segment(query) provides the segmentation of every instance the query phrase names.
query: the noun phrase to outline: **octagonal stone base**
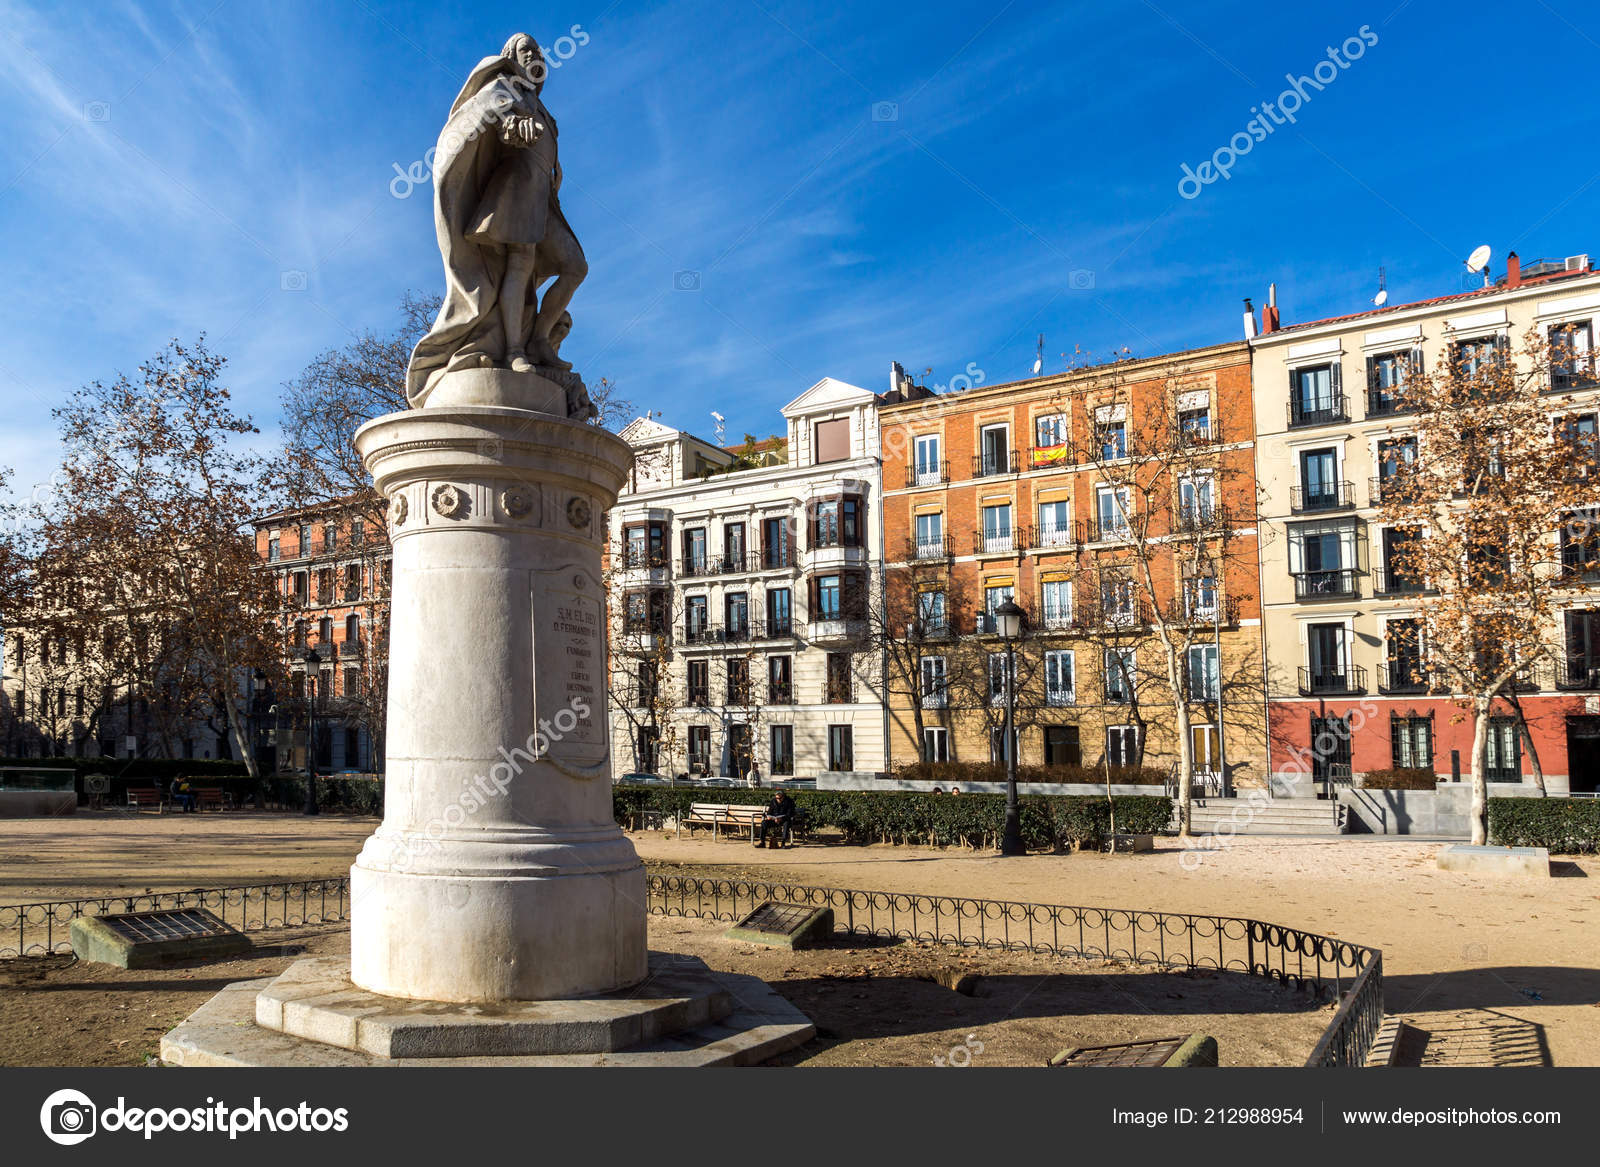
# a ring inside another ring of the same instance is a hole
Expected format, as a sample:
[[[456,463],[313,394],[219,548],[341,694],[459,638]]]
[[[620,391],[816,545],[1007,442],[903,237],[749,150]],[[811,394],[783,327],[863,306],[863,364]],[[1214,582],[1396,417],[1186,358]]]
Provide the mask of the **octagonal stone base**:
[[[368,993],[349,982],[348,962],[340,958],[302,959],[278,977],[230,984],[161,1040],[161,1060],[177,1066],[673,1066],[754,1065],[808,1041],[816,1032],[809,1019],[759,978],[710,970],[697,958],[652,952],[648,982],[631,991],[584,999],[478,1005],[416,1001]]]

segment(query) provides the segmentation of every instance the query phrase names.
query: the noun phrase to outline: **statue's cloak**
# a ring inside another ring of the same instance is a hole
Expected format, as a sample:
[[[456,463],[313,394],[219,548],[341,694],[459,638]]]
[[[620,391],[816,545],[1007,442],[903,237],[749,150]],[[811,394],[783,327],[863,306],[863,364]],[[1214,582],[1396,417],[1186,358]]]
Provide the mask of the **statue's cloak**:
[[[434,384],[452,363],[474,365],[476,356],[500,361],[507,347],[497,299],[507,263],[504,246],[479,232],[488,210],[482,205],[496,175],[519,161],[511,155],[520,148],[501,142],[500,123],[508,112],[526,116],[538,100],[520,67],[508,57],[486,57],[472,72],[455,101],[437,143],[433,163],[436,236],[445,267],[446,291],[435,323],[413,350],[407,375],[407,399],[413,408],[421,408]],[[557,127],[542,106],[538,117],[553,140]],[[548,218],[564,222],[552,190],[549,196]],[[551,273],[535,269],[534,284]],[[533,304],[525,317],[531,322]]]

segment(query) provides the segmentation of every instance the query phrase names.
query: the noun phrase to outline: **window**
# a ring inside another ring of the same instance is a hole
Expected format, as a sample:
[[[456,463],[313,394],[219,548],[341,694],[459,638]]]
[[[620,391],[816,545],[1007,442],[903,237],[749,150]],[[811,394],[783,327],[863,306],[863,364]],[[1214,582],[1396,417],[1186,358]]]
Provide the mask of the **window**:
[[[1491,717],[1489,721],[1484,756],[1485,781],[1515,783],[1520,782],[1520,737],[1515,719],[1507,717]]]
[[[1387,527],[1382,530],[1381,537],[1384,571],[1381,579],[1377,581],[1377,589],[1386,594],[1410,594],[1425,590],[1415,562],[1415,547],[1421,541],[1417,528],[1399,527]]]
[[[1181,442],[1186,445],[1202,445],[1212,441],[1212,423],[1209,405],[1190,409],[1181,409],[1178,416],[1178,434]]]
[[[667,596],[663,590],[641,590],[624,593],[624,633],[638,635],[659,635],[665,632]]]
[[[996,764],[1007,764],[1014,755],[1018,737],[1018,731],[1014,726],[1009,736],[1004,733],[1003,727],[992,727],[990,733],[990,751],[991,761]]]
[[[1011,470],[1009,426],[1005,424],[985,426],[980,430],[978,463],[974,476],[981,477],[1007,473]]]
[[[832,547],[836,546],[855,547],[861,546],[860,500],[852,495],[836,499],[820,500],[812,505],[812,547]]]
[[[1192,725],[1190,731],[1191,756],[1196,770],[1211,775],[1216,775],[1220,769],[1221,760],[1220,743],[1216,726],[1212,725]]]
[[[1367,416],[1375,417],[1394,413],[1404,408],[1403,393],[1408,373],[1413,370],[1420,370],[1424,367],[1420,348],[1372,354],[1367,357],[1367,383],[1368,387]]]
[[[943,515],[939,513],[919,514],[915,517],[915,557],[919,559],[932,558],[942,558],[945,553],[943,530]]]
[[[943,708],[947,702],[947,687],[946,660],[945,656],[925,656],[920,659],[920,698],[922,706],[926,708]]]
[[[768,518],[763,521],[762,532],[763,543],[762,550],[762,565],[766,568],[792,567],[793,559],[789,520],[785,518]]]
[[[770,727],[770,772],[774,775],[794,775],[794,757],[793,726],[786,724],[775,724]]]
[[[344,602],[356,602],[362,599],[362,574],[361,567],[357,564],[348,564],[345,568],[344,577]]]
[[[1129,725],[1107,726],[1106,733],[1106,754],[1107,764],[1112,767],[1127,768],[1135,767],[1139,764],[1140,756],[1138,727]]]
[[[1035,419],[1035,445],[1042,449],[1066,445],[1069,440],[1069,422],[1068,415],[1064,413],[1039,414]]]
[[[745,539],[745,524],[741,522],[724,523],[724,555],[722,567],[723,572],[739,572],[745,569],[746,546]]]
[[[1078,726],[1074,725],[1044,726],[1043,737],[1045,766],[1081,766],[1081,752]]]
[[[1565,659],[1561,677],[1561,687],[1594,689],[1600,686],[1600,609],[1580,609],[1564,612],[1564,631]]]
[[[665,566],[668,548],[664,525],[652,523],[627,527],[624,532],[625,567],[632,568]]]
[[[344,637],[345,644],[353,648],[359,644],[360,638],[360,616],[352,614],[346,617]]]
[[[915,438],[914,455],[914,485],[938,484],[946,478],[941,457],[941,439],[939,435],[923,435]]]
[[[1338,361],[1311,367],[1299,368],[1291,371],[1291,391],[1289,417],[1290,425],[1313,425],[1345,420],[1347,412],[1340,387],[1340,366]]]
[[[687,737],[687,762],[691,773],[705,774],[710,772],[711,764],[711,747],[710,743],[711,727],[706,725],[689,725]]]
[[[945,593],[941,590],[920,591],[917,596],[917,618],[920,623],[922,635],[931,637],[944,635],[947,631],[947,622],[945,602]]]
[[[302,606],[307,606],[309,602],[309,576],[307,572],[301,571],[293,574],[293,590],[296,603]]]
[[[792,659],[788,655],[768,657],[769,702],[775,705],[786,705],[793,704]]]
[[[1213,574],[1201,574],[1186,578],[1183,582],[1183,610],[1186,617],[1191,620],[1211,621],[1216,619],[1219,613],[1217,580]]]
[[[1007,656],[1005,653],[990,653],[987,660],[988,696],[991,701],[1005,701],[1009,676]]]
[[[830,771],[849,771],[854,769],[853,756],[853,731],[851,725],[828,725],[828,767]]]
[[[766,593],[767,619],[767,636],[771,638],[787,637],[792,635],[792,598],[790,588],[769,588]]]
[[[704,660],[691,660],[687,666],[687,687],[689,704],[703,706],[709,704],[709,662]]]
[[[750,705],[749,661],[741,658],[733,658],[726,661],[726,700],[728,705],[743,706]]]
[[[1212,523],[1215,509],[1214,478],[1210,475],[1184,476],[1179,482],[1179,510],[1180,528],[1186,530],[1198,530],[1206,528]]]
[[[1594,384],[1592,323],[1589,321],[1553,325],[1548,332],[1551,361],[1551,386],[1558,390]]]
[[[686,596],[685,603],[685,618],[686,640],[691,643],[707,640],[709,630],[708,607],[708,599],[705,595]]]
[[[842,619],[841,598],[841,577],[837,575],[824,575],[816,578],[816,609],[813,619],[821,621]]]
[[[985,614],[993,616],[1001,604],[1014,598],[1015,588],[1010,584],[985,586]]]
[[[303,557],[312,553],[312,529],[310,524],[301,524],[298,529],[298,554]]]
[[[1398,769],[1433,769],[1432,717],[1405,717],[1391,715],[1392,765]]]
[[[1111,573],[1102,577],[1100,586],[1101,598],[1101,619],[1104,624],[1117,627],[1132,626],[1137,620],[1137,608],[1133,579],[1121,574]]]
[[[747,722],[730,722],[727,726],[727,759],[728,767],[724,772],[725,776],[742,778],[747,775],[753,763],[751,727]]]
[[[1136,679],[1136,650],[1129,648],[1106,649],[1104,656],[1104,682],[1105,698],[1108,702],[1122,704],[1131,703],[1135,691]]]
[[[1070,503],[1067,499],[1039,503],[1038,511],[1038,546],[1047,547],[1068,545],[1072,543],[1072,533],[1070,511]]]
[[[1048,705],[1057,706],[1073,705],[1075,701],[1074,652],[1065,650],[1052,650],[1045,653],[1046,699]]]
[[[1069,627],[1072,622],[1072,607],[1071,582],[1067,580],[1046,580],[1042,585],[1042,603],[1044,627],[1048,629],[1057,629]]]
[[[826,656],[826,666],[824,699],[828,703],[851,703],[854,699],[854,688],[850,653],[830,652]]]
[[[1566,576],[1576,579],[1594,580],[1600,573],[1600,508],[1585,508],[1571,513],[1560,525],[1559,536],[1562,570]]]
[[[364,519],[356,518],[351,520],[349,531],[349,543],[352,548],[363,546],[365,541],[365,532]]]
[[[1004,552],[1013,550],[1012,527],[1012,509],[1010,503],[990,505],[982,507],[982,552]]]
[[[1102,461],[1108,461],[1126,458],[1128,453],[1126,426],[1125,421],[1118,419],[1098,422],[1096,428],[1096,441],[1099,448],[1099,456]]]
[[[649,661],[638,661],[637,666],[634,706],[642,708],[650,706],[656,699],[659,687],[655,664]]]
[[[685,530],[683,534],[684,550],[684,574],[692,576],[706,574],[708,567],[706,528],[698,527]]]
[[[1310,721],[1310,737],[1312,752],[1312,777],[1316,783],[1327,785],[1351,782],[1351,723],[1346,717],[1327,717],[1311,716]]]
[[[1338,479],[1338,464],[1337,451],[1333,448],[1326,448],[1301,452],[1300,506],[1292,509],[1307,511],[1327,510],[1350,504],[1350,498]]]
[[[1416,464],[1417,438],[1413,435],[1397,438],[1379,440],[1377,447],[1378,488],[1376,501],[1382,501],[1390,487],[1399,481],[1401,476]]]
[[[1297,599],[1355,595],[1356,581],[1352,564],[1355,529],[1345,526],[1307,524],[1291,528],[1290,541],[1291,566],[1298,560],[1298,570],[1294,571]],[[1353,545],[1351,555],[1346,555],[1347,540]]]
[[[658,771],[659,757],[659,730],[654,726],[644,725],[638,727],[636,737],[636,760],[641,772],[654,774]]]
[[[318,638],[320,646],[330,646],[333,642],[333,618],[324,616],[318,621]]]
[[[724,598],[725,614],[725,634],[728,640],[743,640],[749,637],[748,594],[743,592],[728,593]]]
[[[280,538],[277,533],[273,533],[269,536],[268,545],[268,558],[269,562],[275,562],[281,559]]]
[[[1101,485],[1097,488],[1096,511],[1099,539],[1110,539],[1126,537],[1128,529],[1127,489]]]
[[[821,464],[846,460],[850,457],[850,422],[847,417],[817,422],[814,427],[815,439],[815,464]]]
[[[1498,370],[1506,345],[1506,338],[1498,335],[1455,342],[1451,347],[1452,359],[1460,375],[1466,378],[1488,377]]]
[[[1344,693],[1349,689],[1347,630],[1343,623],[1320,623],[1306,625],[1308,661],[1308,686],[1304,687],[1308,693]]]
[[[1189,647],[1187,654],[1187,684],[1190,701],[1213,702],[1217,700],[1220,692],[1220,681],[1218,645],[1198,645]]]
[[[945,727],[923,727],[923,762],[945,762],[949,760],[948,731]]]

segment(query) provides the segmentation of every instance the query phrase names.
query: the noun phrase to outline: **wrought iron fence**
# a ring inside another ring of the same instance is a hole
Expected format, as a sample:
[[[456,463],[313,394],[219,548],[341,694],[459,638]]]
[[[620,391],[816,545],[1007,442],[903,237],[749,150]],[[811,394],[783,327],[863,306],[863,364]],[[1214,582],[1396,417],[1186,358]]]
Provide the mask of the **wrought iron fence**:
[[[76,918],[110,914],[188,908],[205,908],[236,929],[247,932],[343,922],[349,918],[350,896],[347,876],[320,880],[96,897],[84,899],[0,905],[0,958],[46,955],[71,951],[70,924]]]
[[[835,931],[845,935],[910,940],[962,947],[1024,951],[1071,958],[1120,960],[1169,968],[1215,969],[1258,976],[1342,1002],[1306,1065],[1311,1066],[1361,1066],[1382,1018],[1381,952],[1343,940],[1243,918],[1167,913],[1144,910],[1070,906],[683,876],[651,875],[646,899],[650,913],[736,922],[765,901],[833,909]]]

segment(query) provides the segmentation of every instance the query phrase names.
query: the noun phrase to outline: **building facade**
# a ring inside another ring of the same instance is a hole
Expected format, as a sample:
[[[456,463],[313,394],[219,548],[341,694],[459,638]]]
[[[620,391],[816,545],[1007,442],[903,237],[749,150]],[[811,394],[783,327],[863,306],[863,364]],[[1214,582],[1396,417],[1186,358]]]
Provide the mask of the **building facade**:
[[[759,444],[741,455],[641,417],[620,432],[637,454],[629,483],[609,515],[610,727],[614,771],[745,777],[753,764],[761,774],[807,776],[823,771],[881,772],[885,767],[881,669],[867,620],[880,562],[877,396],[864,389],[826,378],[784,407],[786,442]]]
[[[890,761],[1001,761],[1012,748],[1023,766],[1174,768],[1180,757],[1178,703],[1184,704],[1195,768],[1214,793],[1265,784],[1265,748],[1249,349],[1242,341],[1151,359],[1124,361],[883,407],[885,622],[905,635],[886,655]],[[1008,666],[993,614],[1009,598],[1028,613],[1026,633]],[[1007,685],[1014,687],[1018,730],[1008,746],[1000,721]]]
[[[1435,368],[1441,356],[1468,362],[1476,354],[1513,354],[1528,330],[1576,354],[1539,374],[1563,403],[1551,413],[1573,414],[1578,430],[1594,434],[1600,402],[1589,353],[1600,308],[1600,278],[1584,256],[1523,266],[1512,254],[1504,278],[1490,287],[1331,320],[1279,327],[1274,306],[1251,343],[1259,430],[1256,449],[1263,502],[1262,581],[1274,782],[1284,792],[1310,793],[1378,769],[1431,769],[1442,778],[1470,771],[1474,727],[1458,702],[1431,690],[1413,630],[1427,594],[1424,582],[1392,569],[1389,557],[1399,535],[1378,517],[1386,477],[1419,455],[1416,437],[1395,393],[1408,367]],[[1558,667],[1534,672],[1520,703],[1551,789],[1595,790],[1600,771],[1600,603],[1578,590],[1551,636]],[[1529,766],[1508,707],[1501,701],[1491,724],[1485,762],[1489,781],[1523,782]]]

